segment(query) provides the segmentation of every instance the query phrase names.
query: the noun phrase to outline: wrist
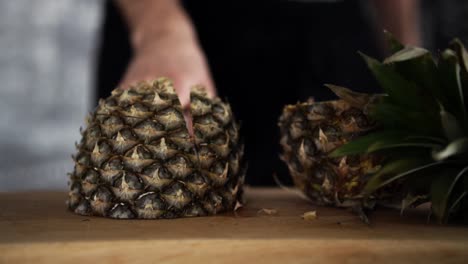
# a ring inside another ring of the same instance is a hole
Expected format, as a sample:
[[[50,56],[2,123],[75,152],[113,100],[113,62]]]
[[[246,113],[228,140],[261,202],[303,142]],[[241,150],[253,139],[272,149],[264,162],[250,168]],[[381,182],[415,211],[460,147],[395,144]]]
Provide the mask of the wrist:
[[[180,44],[190,44],[195,43],[195,35],[193,31],[189,28],[184,28],[183,26],[167,25],[160,25],[153,27],[144,27],[138,28],[133,31],[131,35],[131,41],[132,47],[135,53],[138,53],[151,47],[164,47],[169,45]]]
[[[118,0],[122,12],[127,21],[132,46],[135,51],[142,49],[150,43],[166,42],[171,39],[185,42],[195,40],[195,35],[193,27],[183,8],[178,1],[174,0]]]

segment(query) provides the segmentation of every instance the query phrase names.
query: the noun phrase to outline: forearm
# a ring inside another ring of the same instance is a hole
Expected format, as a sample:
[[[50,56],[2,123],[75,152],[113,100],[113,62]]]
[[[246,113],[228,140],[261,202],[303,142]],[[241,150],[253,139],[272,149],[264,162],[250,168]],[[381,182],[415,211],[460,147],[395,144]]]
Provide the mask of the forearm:
[[[190,21],[178,0],[115,0],[117,3],[129,27],[131,41],[134,49],[142,49],[147,44],[169,36],[173,38],[181,39],[181,41],[193,41],[195,38],[194,30]]]
[[[420,16],[420,0],[373,0],[377,16],[377,22],[379,23],[379,27],[386,29],[396,36],[399,40],[408,45],[421,45]]]

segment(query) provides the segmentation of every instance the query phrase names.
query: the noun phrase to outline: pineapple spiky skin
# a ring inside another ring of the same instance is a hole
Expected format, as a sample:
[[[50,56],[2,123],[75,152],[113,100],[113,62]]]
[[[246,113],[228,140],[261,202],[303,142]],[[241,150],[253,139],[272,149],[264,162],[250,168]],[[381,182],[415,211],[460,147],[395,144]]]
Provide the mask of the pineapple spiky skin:
[[[281,144],[283,151],[281,158],[287,165],[295,186],[313,201],[321,205],[344,207],[359,207],[364,205],[362,200],[356,198],[360,193],[366,183],[368,174],[377,169],[380,161],[376,155],[358,155],[335,158],[329,157],[329,153],[338,147],[357,137],[366,133],[374,128],[375,124],[367,114],[366,103],[358,107],[353,106],[344,99],[332,101],[316,102],[311,101],[294,105],[286,105],[279,120],[279,125],[281,133]]]
[[[209,98],[202,87],[192,88],[190,109],[193,120],[193,137],[188,131],[180,103],[170,80],[163,78],[150,82],[143,82],[127,90],[115,89],[111,96],[100,101],[98,107],[87,119],[87,127],[82,133],[82,140],[77,146],[74,170],[70,177],[69,209],[78,214],[101,216],[123,219],[134,218],[173,218],[212,215],[233,209],[242,196],[242,187],[245,171],[243,159],[243,147],[239,138],[239,127],[234,119],[229,105],[218,98]]]

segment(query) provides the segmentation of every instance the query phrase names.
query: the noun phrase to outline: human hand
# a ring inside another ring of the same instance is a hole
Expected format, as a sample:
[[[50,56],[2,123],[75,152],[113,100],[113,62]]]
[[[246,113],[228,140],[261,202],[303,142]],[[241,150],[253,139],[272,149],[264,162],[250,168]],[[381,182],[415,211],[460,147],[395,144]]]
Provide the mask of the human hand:
[[[161,77],[169,77],[174,83],[174,87],[179,96],[183,108],[187,109],[190,101],[190,88],[196,85],[201,85],[205,87],[209,95],[214,96],[216,91],[212,81],[206,60],[202,51],[198,44],[195,31],[189,19],[177,1],[153,0],[120,0],[119,3],[129,25],[131,35],[130,36],[133,48],[133,56],[121,81],[119,87],[124,89],[136,83],[147,80],[151,80]]]
[[[135,50],[134,55],[119,86],[122,87],[128,87],[133,84],[141,81],[154,79],[160,77],[167,77],[173,80],[175,89],[179,96],[182,105],[185,109],[189,104],[190,88],[195,85],[203,85],[211,96],[215,96],[216,92],[204,56],[195,41],[189,41],[179,38],[168,36],[151,41]]]

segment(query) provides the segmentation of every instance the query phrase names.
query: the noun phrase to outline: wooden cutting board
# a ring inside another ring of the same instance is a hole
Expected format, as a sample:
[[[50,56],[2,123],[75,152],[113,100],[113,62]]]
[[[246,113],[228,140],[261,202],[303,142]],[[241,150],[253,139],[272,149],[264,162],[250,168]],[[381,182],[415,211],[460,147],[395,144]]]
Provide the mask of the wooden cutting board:
[[[468,263],[468,227],[458,226],[445,227],[427,223],[426,212],[415,210],[400,218],[398,211],[381,210],[371,216],[372,226],[366,225],[346,210],[317,207],[302,199],[293,193],[274,188],[264,189],[251,188],[246,191],[248,204],[236,213],[208,217],[167,220],[117,220],[79,216],[67,211],[65,205],[66,194],[61,192],[0,193],[0,263],[19,263],[23,262],[48,263],[202,263],[360,263]],[[302,213],[316,209],[318,219],[307,221],[301,218]],[[263,208],[276,209],[276,214],[257,213]]]

